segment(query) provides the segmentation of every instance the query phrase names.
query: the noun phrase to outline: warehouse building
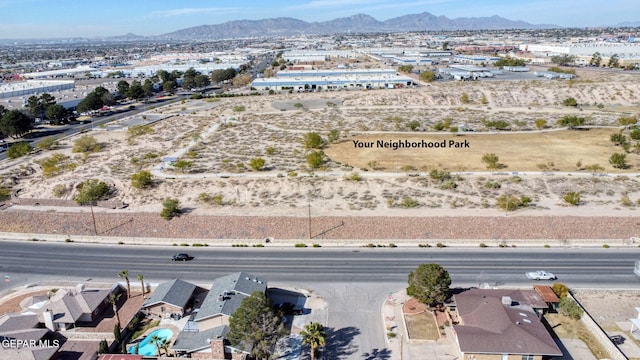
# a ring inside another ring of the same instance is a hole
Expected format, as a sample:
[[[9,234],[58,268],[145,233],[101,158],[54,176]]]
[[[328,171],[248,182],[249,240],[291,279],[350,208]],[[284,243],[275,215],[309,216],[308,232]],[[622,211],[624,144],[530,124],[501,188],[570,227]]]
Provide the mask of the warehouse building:
[[[275,78],[258,78],[252,82],[252,87],[258,90],[272,90],[276,91],[287,90],[300,92],[305,91],[339,90],[354,89],[365,89],[398,88],[410,86],[415,86],[414,80],[409,77],[400,75],[393,69],[371,69],[339,70],[310,70],[282,71],[278,72]]]
[[[27,96],[44,93],[51,93],[62,90],[74,89],[75,84],[73,80],[27,80],[27,81],[7,83],[0,85],[0,98],[8,98],[22,96]]]

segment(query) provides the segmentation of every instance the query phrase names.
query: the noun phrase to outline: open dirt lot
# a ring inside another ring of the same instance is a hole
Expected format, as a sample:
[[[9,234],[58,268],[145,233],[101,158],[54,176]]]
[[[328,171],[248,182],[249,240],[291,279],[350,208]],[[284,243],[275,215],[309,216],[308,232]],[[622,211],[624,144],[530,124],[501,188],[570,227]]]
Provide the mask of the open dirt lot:
[[[531,197],[533,205],[524,211],[533,216],[558,214],[612,216],[632,216],[640,198],[640,183],[637,176],[639,159],[632,146],[627,156],[628,170],[616,170],[608,162],[609,155],[623,151],[608,140],[615,128],[535,133],[535,120],[545,119],[551,130],[557,129],[556,120],[567,115],[583,116],[589,125],[618,127],[618,118],[635,114],[640,84],[634,75],[621,74],[615,78],[591,74],[572,81],[504,81],[435,83],[414,89],[285,94],[197,100],[149,109],[141,118],[168,117],[147,127],[145,132],[134,134],[116,123],[88,133],[100,143],[100,151],[86,155],[71,152],[78,137],[62,140],[57,149],[44,151],[2,164],[0,183],[19,192],[20,198],[73,199],[81,182],[88,179],[99,179],[112,187],[110,198],[128,204],[128,208],[119,212],[159,212],[165,198],[177,198],[184,209],[194,215],[306,216],[310,203],[315,216],[411,216],[502,215],[495,208],[496,197],[506,194]],[[412,139],[416,137],[470,142],[469,147],[410,151],[384,149],[376,154],[353,150],[353,139]],[[325,162],[319,170],[309,169],[303,139],[305,132],[316,131],[327,140],[332,129],[338,140],[325,149]],[[433,132],[437,123],[446,122],[482,132],[492,131],[485,126],[486,121],[508,120],[513,131],[508,133],[455,135]],[[131,175],[143,170],[157,172],[152,189],[136,189],[131,184]],[[480,160],[484,153],[495,153],[505,167],[498,173],[473,174],[469,171],[487,170]],[[429,178],[428,170],[462,171],[446,182]],[[561,197],[569,191],[581,192],[580,207],[568,207]],[[60,158],[59,171],[43,174],[43,164],[56,154]],[[189,163],[182,170],[160,160],[168,155]],[[581,106],[580,110],[561,105],[567,96],[575,97]],[[266,163],[259,171],[251,168],[251,161],[260,156]],[[594,164],[602,166],[597,175],[584,168]],[[573,171],[573,176],[553,175],[557,171]],[[532,170],[545,172],[534,174],[512,173]],[[411,121],[419,122],[415,132],[411,130]],[[369,165],[372,160],[378,162],[375,172]],[[461,94],[468,94],[469,101],[461,99]]]

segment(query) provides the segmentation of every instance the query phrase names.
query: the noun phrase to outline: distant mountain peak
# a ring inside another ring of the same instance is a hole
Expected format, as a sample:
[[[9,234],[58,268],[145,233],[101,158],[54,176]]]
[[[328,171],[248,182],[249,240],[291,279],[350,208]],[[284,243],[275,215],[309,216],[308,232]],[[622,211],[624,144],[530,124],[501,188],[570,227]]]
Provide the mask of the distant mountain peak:
[[[378,20],[369,15],[361,13],[328,21],[308,23],[302,20],[286,17],[282,17],[257,20],[236,20],[214,25],[202,25],[179,30],[162,35],[163,38],[199,40],[231,38],[294,35],[309,34],[327,34],[349,32],[392,32],[425,31],[485,30],[516,29],[558,28],[560,26],[550,25],[535,25],[522,21],[514,21],[495,15],[489,17],[463,18],[451,19],[445,16],[436,16],[426,11],[419,14],[409,14],[383,21]]]

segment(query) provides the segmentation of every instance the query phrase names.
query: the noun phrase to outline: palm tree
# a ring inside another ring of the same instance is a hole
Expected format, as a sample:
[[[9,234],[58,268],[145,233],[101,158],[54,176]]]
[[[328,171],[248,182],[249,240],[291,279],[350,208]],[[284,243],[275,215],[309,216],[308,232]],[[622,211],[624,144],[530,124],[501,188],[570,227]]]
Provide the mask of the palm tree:
[[[326,333],[322,324],[314,322],[312,322],[304,327],[306,328],[300,332],[303,340],[302,341],[303,344],[307,344],[311,346],[311,359],[314,360],[320,346],[325,346]]]
[[[120,325],[120,320],[118,311],[117,307],[117,303],[121,295],[122,294],[116,294],[112,293],[108,296],[107,300],[112,306],[114,312],[117,320],[118,326]]]
[[[129,275],[129,271],[126,269],[124,269],[117,275],[121,278],[125,279],[126,284],[127,288],[127,298],[130,298],[131,296],[130,286]]]
[[[155,346],[157,350],[156,354],[159,358],[160,354],[160,344],[165,340],[157,335],[153,335],[151,338],[149,343]]]
[[[145,292],[144,277],[142,274],[137,274],[137,278],[141,283],[142,291],[142,295],[144,299]]]
[[[167,356],[169,352],[170,342],[166,339],[162,339],[156,346],[164,351],[165,356]]]

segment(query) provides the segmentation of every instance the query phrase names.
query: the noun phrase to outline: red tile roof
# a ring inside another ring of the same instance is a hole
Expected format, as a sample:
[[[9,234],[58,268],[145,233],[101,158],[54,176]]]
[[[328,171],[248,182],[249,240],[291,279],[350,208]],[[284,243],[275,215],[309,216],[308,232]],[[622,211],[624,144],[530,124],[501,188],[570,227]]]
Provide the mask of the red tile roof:
[[[556,303],[560,302],[558,297],[555,293],[550,286],[542,285],[536,285],[535,287],[534,285],[534,290],[540,295],[545,302],[550,303]]]

